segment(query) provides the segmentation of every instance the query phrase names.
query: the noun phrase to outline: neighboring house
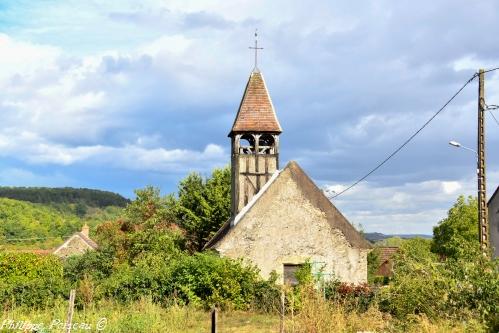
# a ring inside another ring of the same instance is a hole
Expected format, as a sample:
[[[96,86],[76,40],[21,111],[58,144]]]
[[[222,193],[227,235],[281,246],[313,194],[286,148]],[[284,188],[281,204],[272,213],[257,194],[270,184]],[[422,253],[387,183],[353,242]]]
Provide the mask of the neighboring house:
[[[379,256],[379,265],[378,269],[374,275],[388,277],[392,276],[393,262],[392,257],[397,253],[399,248],[397,247],[377,247],[376,249],[378,250]]]
[[[97,249],[98,245],[94,241],[89,238],[89,227],[85,224],[82,228],[81,232],[77,232],[64,242],[63,244],[53,251],[53,254],[58,256],[64,258],[74,255],[79,255],[83,254],[87,251],[92,251]]]
[[[232,143],[231,166],[232,170],[232,183],[231,192],[232,200],[231,217],[204,247],[208,249],[214,249],[223,256],[248,259],[259,268],[262,276],[267,279],[273,270],[281,276],[281,282],[288,282],[292,284],[296,282],[294,274],[299,267],[307,262],[311,263],[314,273],[320,273],[327,279],[334,277],[344,282],[357,283],[367,282],[367,255],[372,247],[347,220],[305,173],[296,162],[290,161],[284,169],[279,170],[279,136],[282,131],[276,115],[262,75],[256,68],[250,75],[235,121],[229,135]]]
[[[498,186],[494,193],[490,199],[488,203],[488,211],[490,234],[490,245],[493,249],[493,258],[499,257],[499,188]]]

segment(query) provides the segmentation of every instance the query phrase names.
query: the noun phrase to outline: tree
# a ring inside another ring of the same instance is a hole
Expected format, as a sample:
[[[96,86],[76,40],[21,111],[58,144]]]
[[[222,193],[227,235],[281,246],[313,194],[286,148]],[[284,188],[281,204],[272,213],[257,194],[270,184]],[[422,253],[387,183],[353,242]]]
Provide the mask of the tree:
[[[186,231],[191,249],[199,251],[210,238],[230,217],[230,206],[231,202],[230,191],[230,169],[227,167],[222,169],[215,169],[210,178],[204,179],[197,173],[192,173],[180,182],[177,201],[175,207],[178,225]]]
[[[152,187],[147,187],[144,189],[135,191],[137,197],[126,208],[123,217],[117,220],[101,224],[98,228],[97,236],[102,249],[111,252],[118,262],[130,262],[151,254],[160,256],[165,259],[177,254],[184,250],[185,245],[184,236],[176,224],[176,218],[174,212],[175,201],[172,195],[161,197],[159,189]]]
[[[477,250],[479,246],[478,237],[477,199],[470,196],[467,199],[463,196],[459,196],[455,204],[449,211],[447,217],[439,222],[438,226],[434,227],[433,232],[434,236],[431,251],[447,257],[455,258],[460,257]]]

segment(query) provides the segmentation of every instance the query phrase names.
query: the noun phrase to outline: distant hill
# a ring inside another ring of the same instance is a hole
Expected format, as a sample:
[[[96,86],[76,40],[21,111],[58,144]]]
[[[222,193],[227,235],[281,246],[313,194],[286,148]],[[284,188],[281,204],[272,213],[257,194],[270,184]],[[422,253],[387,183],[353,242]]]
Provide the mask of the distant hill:
[[[375,242],[394,237],[398,237],[404,239],[409,239],[418,237],[427,239],[431,239],[432,237],[431,235],[419,234],[395,234],[389,235],[381,233],[375,232],[371,232],[373,233],[364,233],[364,237],[368,240],[372,242]]]
[[[84,222],[90,226],[91,232],[95,230],[98,225],[106,221],[111,221],[117,219],[123,213],[123,208],[114,206],[108,206],[103,208],[97,207],[88,207],[82,204],[64,203],[52,204],[35,203],[7,198],[0,198],[0,252],[3,249],[52,248],[61,244],[63,240],[71,235],[75,232],[80,230]]]
[[[53,207],[5,198],[0,198],[0,245],[10,244],[6,241],[12,239],[16,241],[19,239],[31,239],[36,240],[39,238],[54,238],[67,236],[81,228],[83,221],[73,214],[64,214]]]
[[[6,198],[34,203],[47,204],[82,204],[89,207],[95,207],[102,208],[110,206],[124,207],[131,201],[116,193],[92,189],[82,188],[72,188],[68,187],[60,188],[34,187],[0,187],[0,198]]]

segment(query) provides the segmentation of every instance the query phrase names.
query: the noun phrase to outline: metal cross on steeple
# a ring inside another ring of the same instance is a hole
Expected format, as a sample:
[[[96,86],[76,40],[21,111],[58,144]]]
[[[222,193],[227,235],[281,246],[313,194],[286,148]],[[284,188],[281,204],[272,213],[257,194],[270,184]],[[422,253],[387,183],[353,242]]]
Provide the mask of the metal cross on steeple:
[[[255,35],[254,33],[255,38],[255,42],[254,47],[249,47],[249,49],[253,49],[255,53],[254,58],[255,63],[254,66],[254,70],[257,71],[258,71],[257,62],[257,54],[258,50],[262,50],[263,49],[262,47],[258,47],[258,41],[257,36],[258,38],[257,30],[255,30]]]

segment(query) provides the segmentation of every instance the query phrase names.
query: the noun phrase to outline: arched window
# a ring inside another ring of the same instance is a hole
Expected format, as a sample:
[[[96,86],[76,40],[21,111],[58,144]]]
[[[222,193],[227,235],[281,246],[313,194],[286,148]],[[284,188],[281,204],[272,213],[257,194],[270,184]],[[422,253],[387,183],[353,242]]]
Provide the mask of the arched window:
[[[254,154],[255,152],[255,139],[253,135],[249,134],[244,134],[240,139],[240,154]]]
[[[269,134],[264,134],[260,136],[259,141],[259,154],[274,154],[275,152],[275,141],[273,136]]]

